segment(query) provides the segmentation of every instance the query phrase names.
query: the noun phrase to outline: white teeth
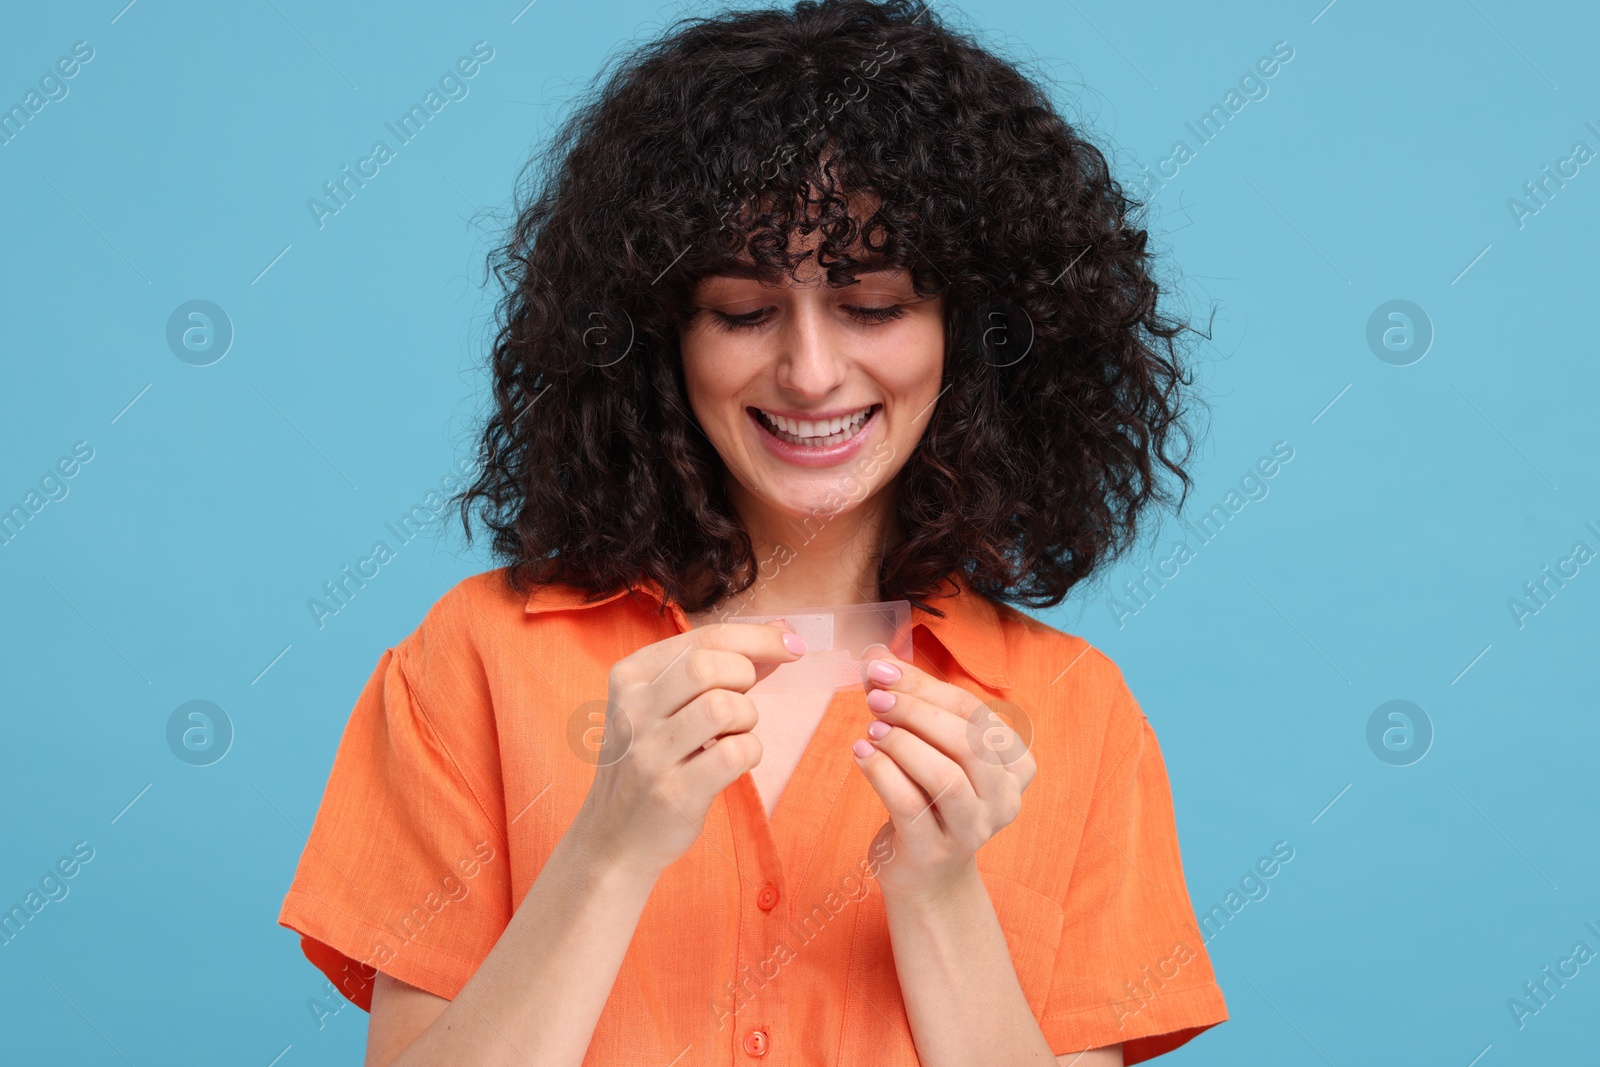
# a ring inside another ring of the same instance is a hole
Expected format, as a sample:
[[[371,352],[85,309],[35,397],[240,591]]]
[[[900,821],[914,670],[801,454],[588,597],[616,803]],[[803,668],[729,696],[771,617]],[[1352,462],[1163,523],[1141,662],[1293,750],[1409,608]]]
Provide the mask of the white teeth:
[[[826,446],[846,440],[858,431],[873,411],[872,405],[850,416],[818,421],[797,420],[772,414],[760,409],[756,409],[770,430],[781,439],[791,443],[809,446]]]

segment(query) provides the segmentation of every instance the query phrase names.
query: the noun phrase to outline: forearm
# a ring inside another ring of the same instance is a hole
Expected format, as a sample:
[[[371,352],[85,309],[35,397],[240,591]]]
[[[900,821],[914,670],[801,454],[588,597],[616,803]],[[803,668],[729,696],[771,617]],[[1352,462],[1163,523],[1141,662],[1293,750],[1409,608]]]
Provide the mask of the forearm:
[[[1024,997],[992,903],[974,864],[938,899],[920,901],[884,899],[897,974],[921,1067],[976,1067],[993,1064],[1053,1066],[1057,1062]]]
[[[658,874],[635,871],[593,854],[577,821],[557,845],[490,953],[447,1008],[393,1061],[392,1067],[427,1067],[468,1063],[484,1067],[576,1067],[581,1063]]]

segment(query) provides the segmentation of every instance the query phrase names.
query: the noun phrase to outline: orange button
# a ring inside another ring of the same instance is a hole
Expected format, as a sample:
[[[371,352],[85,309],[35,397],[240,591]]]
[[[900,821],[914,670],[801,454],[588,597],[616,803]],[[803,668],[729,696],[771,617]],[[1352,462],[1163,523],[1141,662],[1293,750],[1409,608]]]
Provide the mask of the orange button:
[[[771,911],[777,904],[779,897],[777,889],[769,883],[759,891],[757,898],[757,905],[764,911]]]
[[[753,1029],[746,1034],[743,1042],[745,1051],[751,1056],[760,1057],[765,1055],[769,1047],[769,1038],[765,1029]]]

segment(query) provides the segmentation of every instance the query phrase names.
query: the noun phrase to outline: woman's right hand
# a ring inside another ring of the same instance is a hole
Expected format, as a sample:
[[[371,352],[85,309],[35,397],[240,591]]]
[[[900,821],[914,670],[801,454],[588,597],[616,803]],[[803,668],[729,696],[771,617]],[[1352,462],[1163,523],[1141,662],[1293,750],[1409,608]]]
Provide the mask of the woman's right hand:
[[[705,625],[646,646],[619,661],[609,673],[604,742],[591,788],[575,821],[588,845],[608,860],[655,877],[693,845],[716,795],[761,761],[761,741],[751,732],[759,717],[748,691],[758,679],[757,664],[793,662],[804,653],[804,643],[781,620],[763,624],[727,623]],[[786,647],[786,636],[799,651]]]

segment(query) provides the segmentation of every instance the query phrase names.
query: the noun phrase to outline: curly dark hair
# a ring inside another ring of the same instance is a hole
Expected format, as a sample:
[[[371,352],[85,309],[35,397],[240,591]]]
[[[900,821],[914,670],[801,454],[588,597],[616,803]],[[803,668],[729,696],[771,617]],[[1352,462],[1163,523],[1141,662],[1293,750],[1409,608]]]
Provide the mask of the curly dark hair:
[[[479,474],[457,499],[469,544],[475,504],[514,588],[565,581],[600,598],[649,577],[690,614],[748,589],[759,564],[725,492],[727,470],[689,409],[678,343],[698,281],[746,255],[774,277],[808,257],[789,253],[791,232],[822,231],[816,257],[833,284],[849,284],[857,246],[907,271],[919,295],[945,295],[944,388],[923,437],[890,488],[902,541],[884,547],[878,570],[881,594],[942,615],[925,600],[958,568],[982,596],[1037,608],[1057,605],[1075,584],[1132,546],[1148,505],[1172,503],[1168,472],[1189,492],[1187,462],[1196,439],[1185,422],[1192,380],[1173,340],[1189,326],[1159,314],[1147,234],[1132,217],[1146,205],[1124,196],[1100,151],[1057,114],[1042,89],[923,6],[895,0],[808,0],[793,6],[681,20],[662,38],[628,55],[600,93],[580,105],[519,179],[515,226],[488,260],[503,289],[491,362],[494,408],[479,439]],[[863,220],[851,208],[864,200],[876,208]]]

